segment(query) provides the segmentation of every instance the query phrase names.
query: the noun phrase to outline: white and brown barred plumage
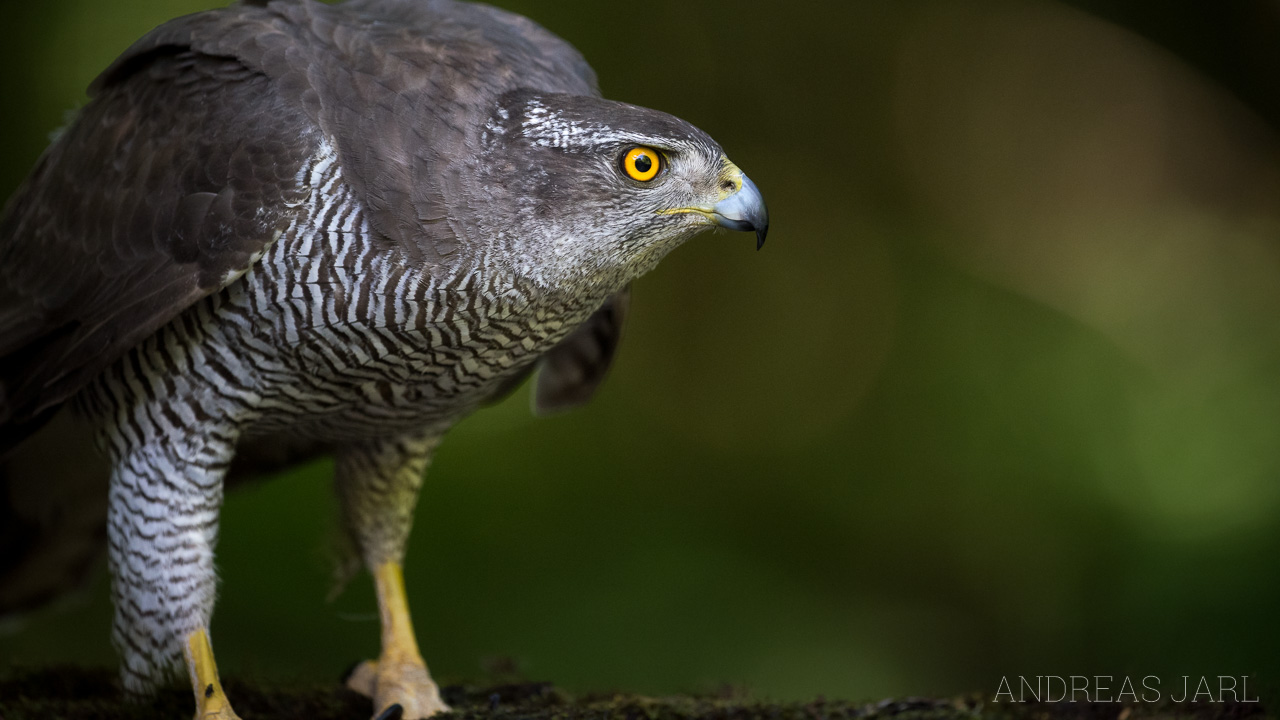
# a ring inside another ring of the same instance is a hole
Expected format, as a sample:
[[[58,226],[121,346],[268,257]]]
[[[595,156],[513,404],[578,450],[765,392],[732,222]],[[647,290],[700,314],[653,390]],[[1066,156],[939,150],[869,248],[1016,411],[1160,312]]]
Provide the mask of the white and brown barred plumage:
[[[344,522],[366,568],[401,561],[423,472],[441,435],[465,415],[507,393],[540,364],[536,404],[551,411],[587,401],[612,359],[627,304],[628,284],[678,244],[712,224],[764,232],[768,221],[757,191],[705,133],[667,114],[600,99],[593,74],[576,51],[526,19],[486,7],[441,0],[356,0],[334,7],[304,0],[279,0],[190,15],[161,26],[136,44],[94,82],[91,101],[52,145],[0,220],[0,458],[0,613],[30,606],[67,586],[45,558],[56,558],[73,577],[94,543],[63,551],[68,530],[40,519],[59,515],[17,500],[41,472],[23,448],[50,447],[46,423],[65,409],[83,420],[111,465],[109,491],[91,476],[55,500],[70,507],[107,493],[106,532],[116,610],[113,632],[127,689],[141,692],[184,657],[184,639],[207,626],[216,593],[213,553],[225,479],[332,451]],[[618,159],[635,146],[661,154],[662,173],[643,183],[626,176]]]

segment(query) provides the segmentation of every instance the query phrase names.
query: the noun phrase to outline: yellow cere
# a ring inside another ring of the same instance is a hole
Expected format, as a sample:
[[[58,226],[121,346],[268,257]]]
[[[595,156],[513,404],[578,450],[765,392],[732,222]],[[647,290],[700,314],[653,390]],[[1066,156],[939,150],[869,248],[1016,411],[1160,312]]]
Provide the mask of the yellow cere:
[[[656,177],[661,167],[661,159],[657,151],[647,147],[638,146],[632,148],[626,152],[623,162],[623,169],[629,177],[636,181],[645,182],[649,181]]]

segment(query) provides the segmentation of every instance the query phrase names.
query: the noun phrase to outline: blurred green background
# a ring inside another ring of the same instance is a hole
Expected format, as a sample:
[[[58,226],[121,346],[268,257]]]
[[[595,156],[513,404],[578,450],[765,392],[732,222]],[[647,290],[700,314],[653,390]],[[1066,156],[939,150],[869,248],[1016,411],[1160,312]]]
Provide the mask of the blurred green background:
[[[773,697],[841,696],[856,699],[994,690],[1002,675],[1162,675],[1171,689],[1181,675],[1251,675],[1273,693],[1280,681],[1280,124],[1280,3],[1233,2],[831,0],[618,2],[501,0],[574,43],[597,69],[606,96],[670,111],[708,130],[766,194],[775,225],[763,253],[739,234],[699,237],[639,283],[626,337],[610,382],[587,410],[543,421],[530,418],[526,392],[461,424],[443,444],[422,495],[406,573],[419,634],[432,670],[447,679],[485,678],[513,661],[521,673],[578,690],[689,691],[733,683]],[[327,604],[332,501],[324,462],[229,496],[219,551],[223,583],[213,628],[223,671],[274,678],[334,678],[351,662],[376,653],[377,617],[365,578]],[[215,4],[206,0],[54,1],[4,4],[1,195],[12,192],[96,72],[156,23]],[[113,662],[105,572],[84,597],[0,637],[0,662]]]

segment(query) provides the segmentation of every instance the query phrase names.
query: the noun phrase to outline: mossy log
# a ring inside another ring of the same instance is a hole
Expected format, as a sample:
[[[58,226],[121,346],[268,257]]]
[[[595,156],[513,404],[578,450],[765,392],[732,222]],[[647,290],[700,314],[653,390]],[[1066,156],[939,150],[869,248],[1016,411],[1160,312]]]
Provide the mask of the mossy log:
[[[994,703],[979,695],[947,699],[914,698],[866,703],[819,699],[795,703],[770,702],[732,691],[711,695],[652,698],[625,694],[572,696],[547,683],[523,683],[484,687],[456,686],[444,688],[444,699],[455,709],[442,720],[853,720],[1167,720],[1252,720],[1272,717],[1256,703],[1130,705],[1089,703]],[[11,669],[0,675],[0,720],[171,720],[190,717],[193,703],[189,691],[177,686],[162,690],[155,698],[143,704],[125,701],[110,670],[61,667],[38,669]],[[231,676],[223,682],[241,717],[252,720],[367,720],[371,710],[368,699],[343,688],[339,684],[262,686]]]

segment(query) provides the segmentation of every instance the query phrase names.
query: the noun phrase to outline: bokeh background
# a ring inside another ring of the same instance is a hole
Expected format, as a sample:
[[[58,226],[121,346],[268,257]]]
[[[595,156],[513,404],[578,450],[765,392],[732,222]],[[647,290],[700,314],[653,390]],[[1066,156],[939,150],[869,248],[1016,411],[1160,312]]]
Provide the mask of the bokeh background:
[[[607,96],[667,110],[710,131],[766,193],[775,225],[763,253],[745,235],[715,234],[691,242],[640,283],[618,363],[597,401],[580,413],[534,421],[526,392],[461,424],[443,444],[424,490],[408,560],[408,586],[425,655],[437,674],[455,681],[515,673],[576,689],[665,693],[737,685],[771,697],[930,695],[994,689],[1002,675],[1134,675],[1250,675],[1273,695],[1280,678],[1280,42],[1280,1],[741,0],[625,2],[499,0],[570,40],[594,63]],[[323,680],[376,651],[377,625],[369,583],[360,578],[335,602],[326,602],[333,502],[324,461],[233,494],[223,510],[222,591],[212,629],[225,673]],[[15,188],[97,71],[148,29],[170,17],[216,5],[205,0],[51,0],[3,5],[0,195]],[[83,596],[0,634],[0,663],[113,662],[105,572]]]

